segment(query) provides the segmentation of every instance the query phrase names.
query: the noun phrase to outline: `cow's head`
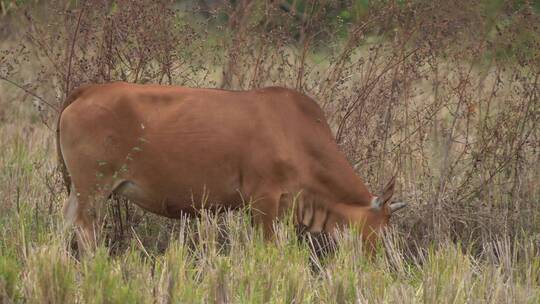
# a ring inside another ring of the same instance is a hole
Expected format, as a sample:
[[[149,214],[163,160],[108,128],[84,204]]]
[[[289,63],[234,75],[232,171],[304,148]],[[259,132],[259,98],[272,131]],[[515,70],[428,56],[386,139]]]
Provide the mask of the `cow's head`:
[[[407,204],[403,202],[396,202],[392,200],[395,186],[395,180],[393,177],[379,196],[374,196],[370,206],[360,207],[340,204],[340,205],[337,209],[337,217],[336,222],[337,226],[344,226],[344,225],[357,227],[361,233],[364,240],[368,242],[371,247],[375,245],[375,241],[380,231],[389,224],[391,216],[396,212],[407,206]]]
[[[309,204],[302,207],[299,213],[299,222],[298,231],[302,238],[305,232],[309,232],[313,240],[312,242],[313,250],[319,255],[325,255],[332,248],[336,245],[335,241],[338,236],[338,230],[352,227],[357,228],[361,235],[367,246],[368,252],[374,252],[379,234],[389,223],[392,215],[399,210],[406,207],[406,203],[392,201],[395,185],[394,177],[386,186],[379,196],[374,196],[370,206],[365,206],[361,207],[350,204],[336,203],[329,205],[329,209],[323,208],[319,209]]]

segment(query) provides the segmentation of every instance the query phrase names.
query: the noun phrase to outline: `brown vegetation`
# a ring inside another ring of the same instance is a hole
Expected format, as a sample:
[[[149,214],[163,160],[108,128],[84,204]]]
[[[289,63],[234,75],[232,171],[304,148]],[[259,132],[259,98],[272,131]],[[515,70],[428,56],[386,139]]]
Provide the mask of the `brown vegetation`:
[[[176,12],[168,2],[94,0],[73,8],[62,1],[40,6],[41,14],[27,13],[27,20],[19,22],[28,30],[1,45],[0,70],[1,88],[7,92],[0,101],[3,137],[21,136],[34,138],[33,146],[51,146],[56,110],[69,91],[83,83],[122,80],[130,82],[241,89],[277,85],[294,88],[311,96],[323,106],[341,148],[372,189],[380,189],[394,172],[398,173],[396,196],[409,203],[409,208],[393,220],[401,243],[399,253],[414,259],[427,256],[426,249],[432,244],[458,243],[476,258],[504,256],[499,247],[515,251],[516,258],[526,256],[528,251],[502,243],[526,239],[537,252],[540,245],[540,186],[539,78],[540,74],[540,15],[529,5],[511,1],[389,1],[370,5],[368,13],[358,14],[346,22],[339,16],[327,17],[342,4],[336,2],[305,1],[303,10],[285,9],[275,1],[233,1],[205,14],[198,14],[185,8]],[[113,203],[110,214],[116,218],[111,233],[117,244],[124,243],[131,229],[161,230],[154,239],[168,240],[163,228],[176,223],[150,217],[122,203]],[[54,215],[62,198],[58,174],[51,169],[52,148],[44,148],[49,156],[37,173],[45,175],[51,193],[44,204],[36,208],[42,213],[49,207]],[[26,189],[23,180],[2,181],[0,210],[17,209]],[[41,119],[52,131],[43,130],[38,123],[22,123],[17,120],[36,116],[27,107],[13,105],[15,100],[35,100]],[[4,139],[14,150],[26,145],[22,139]]]

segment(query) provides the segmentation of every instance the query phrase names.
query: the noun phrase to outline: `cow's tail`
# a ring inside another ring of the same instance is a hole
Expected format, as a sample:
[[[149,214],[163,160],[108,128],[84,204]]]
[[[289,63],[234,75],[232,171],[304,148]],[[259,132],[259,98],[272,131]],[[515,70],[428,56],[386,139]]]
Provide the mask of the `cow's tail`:
[[[63,111],[81,95],[85,87],[80,87],[70,92],[68,96],[61,105],[58,116],[56,128],[56,142],[58,162],[58,167],[61,172],[64,182],[64,184],[69,194],[71,190],[71,178],[67,169],[63,156],[61,149],[60,140],[60,121]]]

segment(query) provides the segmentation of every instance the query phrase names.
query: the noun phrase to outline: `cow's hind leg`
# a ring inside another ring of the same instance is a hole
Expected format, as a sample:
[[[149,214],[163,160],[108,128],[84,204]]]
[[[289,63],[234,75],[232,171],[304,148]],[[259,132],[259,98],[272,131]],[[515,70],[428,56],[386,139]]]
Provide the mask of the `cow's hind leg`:
[[[94,195],[78,192],[76,188],[72,185],[70,194],[64,205],[64,218],[67,225],[75,225],[79,250],[85,251],[92,251],[99,243],[99,233],[101,226],[103,217],[102,206],[106,196],[98,192]]]

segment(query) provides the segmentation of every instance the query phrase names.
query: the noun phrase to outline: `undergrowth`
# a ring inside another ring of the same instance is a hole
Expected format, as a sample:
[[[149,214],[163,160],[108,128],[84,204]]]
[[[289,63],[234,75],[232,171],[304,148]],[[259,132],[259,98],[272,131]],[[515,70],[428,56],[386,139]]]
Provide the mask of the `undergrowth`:
[[[0,52],[0,303],[181,303],[204,302],[231,303],[344,303],[540,303],[540,167],[539,138],[540,19],[536,8],[526,1],[374,1],[357,13],[354,1],[298,1],[296,9],[285,1],[233,1],[200,11],[184,6],[178,11],[167,1],[93,1],[73,2],[57,1],[10,5],[9,19],[0,19],[13,33],[1,32]],[[407,210],[394,217],[376,256],[367,257],[355,232],[344,232],[339,242],[339,250],[322,260],[314,256],[286,221],[280,222],[276,242],[264,243],[244,212],[226,212],[220,215],[204,214],[198,218],[171,220],[148,214],[126,201],[109,201],[104,242],[92,256],[79,257],[72,248],[73,230],[62,221],[61,207],[66,197],[57,167],[54,137],[57,109],[69,91],[83,83],[118,81],[243,89],[277,85],[293,88],[314,98],[323,107],[341,150],[375,193],[397,172],[397,196],[410,204]]]

